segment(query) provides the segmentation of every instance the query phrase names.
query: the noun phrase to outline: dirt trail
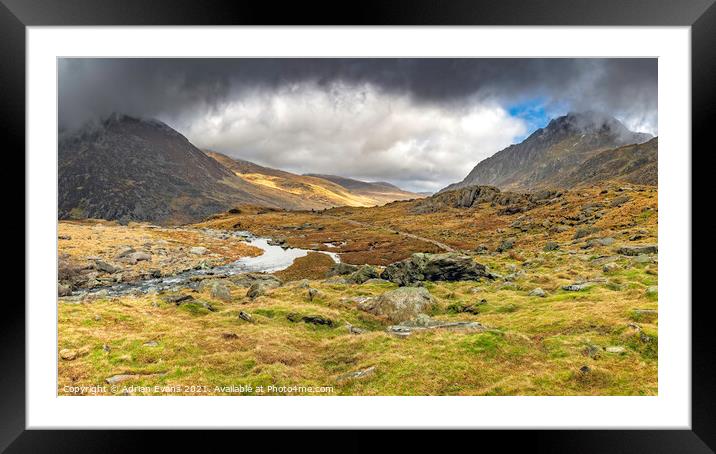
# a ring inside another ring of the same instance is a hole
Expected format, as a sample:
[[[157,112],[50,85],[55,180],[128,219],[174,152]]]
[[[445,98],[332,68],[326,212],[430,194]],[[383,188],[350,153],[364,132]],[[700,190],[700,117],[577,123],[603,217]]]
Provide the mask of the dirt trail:
[[[371,224],[351,219],[347,219],[342,217],[324,214],[323,216],[332,218],[357,226],[383,230],[406,237],[429,243],[430,243],[442,249],[447,252],[458,252],[456,249],[444,243],[428,238],[423,237],[410,233],[400,231],[390,228]]]

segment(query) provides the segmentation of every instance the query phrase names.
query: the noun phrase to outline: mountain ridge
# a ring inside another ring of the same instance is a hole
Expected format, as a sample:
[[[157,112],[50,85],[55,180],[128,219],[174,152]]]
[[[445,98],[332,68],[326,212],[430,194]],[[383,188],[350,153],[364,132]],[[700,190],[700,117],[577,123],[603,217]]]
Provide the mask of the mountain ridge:
[[[650,134],[629,131],[619,120],[602,113],[588,111],[577,113],[572,113],[552,119],[545,127],[537,130],[520,143],[508,146],[478,163],[462,181],[447,186],[439,192],[475,185],[489,185],[511,190],[530,190],[548,187],[564,187],[563,176],[571,173],[581,164],[602,151],[616,148],[626,145],[643,143],[653,138]]]

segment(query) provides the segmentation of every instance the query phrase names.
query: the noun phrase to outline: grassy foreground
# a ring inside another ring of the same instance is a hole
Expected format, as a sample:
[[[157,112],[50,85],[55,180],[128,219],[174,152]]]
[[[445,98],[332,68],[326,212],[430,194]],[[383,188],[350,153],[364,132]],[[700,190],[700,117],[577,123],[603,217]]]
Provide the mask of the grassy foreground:
[[[386,321],[357,309],[356,298],[379,295],[397,286],[387,282],[356,284],[331,283],[322,276],[330,263],[308,257],[278,275],[288,283],[252,300],[246,296],[246,288],[231,284],[231,302],[216,299],[207,291],[179,290],[180,294],[192,294],[194,302],[178,305],[166,301],[166,295],[153,293],[58,304],[58,393],[62,395],[128,394],[137,395],[297,395],[657,395],[658,387],[657,263],[614,254],[614,248],[639,231],[640,242],[656,242],[656,190],[631,193],[628,203],[610,208],[611,193],[604,195],[605,213],[597,222],[599,235],[617,238],[615,245],[582,248],[583,243],[596,235],[573,239],[579,226],[567,224],[570,230],[549,231],[557,217],[567,218],[601,193],[600,188],[565,198],[569,204],[529,211],[530,227],[510,227],[525,214],[498,216],[491,207],[434,214],[408,218],[409,203],[403,202],[373,209],[351,209],[333,214],[378,225],[373,233],[365,226],[359,229],[326,214],[277,213],[233,215],[207,222],[213,227],[247,229],[276,237],[276,230],[297,246],[340,241],[347,257],[361,263],[399,258],[420,250],[436,253],[434,244],[389,233],[390,227],[437,239],[462,250],[486,243],[490,250],[508,236],[517,238],[512,250],[473,257],[505,278],[480,282],[437,282],[424,284],[439,304],[430,316],[444,321],[480,321],[489,331],[424,330],[402,338],[385,331]],[[299,316],[320,316],[332,322],[332,326],[303,322]],[[393,247],[376,240],[371,251],[359,246],[370,238],[394,242]],[[586,288],[574,292],[561,288],[577,281],[588,282]],[[561,243],[557,250],[543,250],[547,239]],[[529,296],[539,286],[547,296]],[[301,231],[285,227],[311,223]],[[353,335],[347,325],[365,330]],[[478,308],[470,313],[462,310],[466,305]],[[243,311],[252,321],[239,317]],[[433,221],[442,215],[442,224]]]

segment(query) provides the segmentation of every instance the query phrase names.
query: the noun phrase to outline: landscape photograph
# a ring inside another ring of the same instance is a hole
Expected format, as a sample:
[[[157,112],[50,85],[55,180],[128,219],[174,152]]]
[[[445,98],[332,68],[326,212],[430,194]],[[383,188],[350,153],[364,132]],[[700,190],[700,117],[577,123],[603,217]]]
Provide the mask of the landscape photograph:
[[[658,83],[657,58],[59,58],[58,67],[57,216],[57,394],[61,396],[528,396],[654,396],[658,394]]]

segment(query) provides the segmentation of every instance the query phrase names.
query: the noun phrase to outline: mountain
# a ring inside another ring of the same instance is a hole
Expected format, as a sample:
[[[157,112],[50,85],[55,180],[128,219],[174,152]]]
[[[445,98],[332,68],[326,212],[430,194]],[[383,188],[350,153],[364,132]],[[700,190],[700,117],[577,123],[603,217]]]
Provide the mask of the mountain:
[[[58,146],[58,218],[94,218],[172,223],[192,222],[241,203],[246,203],[276,208],[299,209],[303,204],[299,197],[286,197],[279,191],[266,190],[236,177],[232,172],[191,144],[185,137],[161,122],[114,114],[108,118],[70,134],[62,134]]]
[[[422,194],[405,191],[398,187],[388,182],[366,182],[341,176],[318,174],[307,174],[306,176],[314,177],[333,182],[354,193],[375,200],[379,206],[397,200],[408,200],[422,197]]]
[[[162,122],[114,114],[104,120],[92,123],[77,131],[61,133],[58,145],[58,215],[60,219],[91,218],[126,221],[147,221],[165,224],[178,224],[198,221],[216,213],[243,204],[295,210],[319,209],[337,206],[371,206],[385,203],[390,196],[374,197],[353,192],[328,180],[297,175],[212,153],[208,155],[194,146],[182,135]]]
[[[608,180],[616,180],[634,184],[651,185],[658,185],[658,138],[655,137],[647,142],[640,144],[633,144],[613,149],[603,151],[585,161],[569,174],[563,177],[561,181],[565,187],[590,184]]]
[[[255,185],[279,190],[301,198],[308,208],[315,208],[319,209],[340,206],[372,206],[381,205],[397,200],[419,198],[420,195],[405,191],[389,183],[370,183],[341,177],[313,174],[299,175],[284,171],[266,167],[247,161],[230,157],[213,151],[206,151],[207,155],[213,158],[241,178]]]
[[[536,131],[521,143],[509,146],[477,164],[464,180],[446,187],[444,191],[475,185],[489,185],[512,190],[527,190],[548,187],[565,187],[568,183],[563,180],[566,175],[579,176],[575,173],[579,166],[603,151],[631,144],[640,144],[653,138],[649,134],[633,132],[629,130],[615,118],[595,112],[570,113],[570,114],[551,120],[547,126]]]

